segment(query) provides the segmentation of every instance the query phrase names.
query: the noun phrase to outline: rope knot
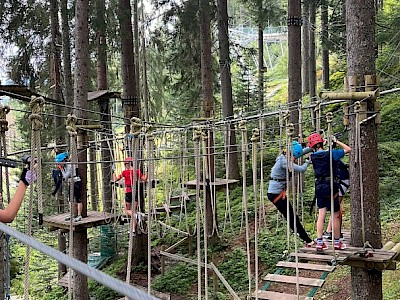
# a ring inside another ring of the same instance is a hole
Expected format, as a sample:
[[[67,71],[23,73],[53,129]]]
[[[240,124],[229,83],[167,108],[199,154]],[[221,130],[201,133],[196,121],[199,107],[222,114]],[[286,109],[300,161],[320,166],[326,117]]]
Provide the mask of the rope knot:
[[[70,136],[76,136],[77,134],[77,129],[76,125],[77,121],[77,117],[73,114],[68,114],[67,117],[66,124],[66,128]]]
[[[199,141],[201,137],[202,133],[201,129],[200,127],[196,127],[193,132],[193,141]]]
[[[243,131],[247,129],[247,121],[245,120],[241,120],[239,123],[238,128],[239,126],[239,129],[243,130]]]
[[[354,103],[354,111],[355,113],[359,113],[361,109],[361,105],[360,101],[358,101]]]
[[[32,123],[32,129],[36,131],[37,131],[43,128],[42,118],[39,114],[35,113],[32,113],[29,117],[29,119]]]
[[[286,132],[288,136],[293,136],[294,132],[294,124],[292,123],[288,123],[290,124],[287,124]]]
[[[141,124],[141,119],[136,117],[132,117],[130,120],[131,124],[131,130],[134,136],[138,136],[140,134],[141,130],[142,122]]]
[[[41,109],[42,106],[44,105],[45,101],[43,97],[40,97],[32,96],[29,105],[33,113],[39,113]]]
[[[154,140],[153,133],[153,126],[149,124],[148,123],[145,127],[145,132],[147,136],[147,139],[150,140]]]
[[[253,142],[258,142],[260,137],[260,130],[258,128],[254,128],[252,131],[252,135],[251,140]]]

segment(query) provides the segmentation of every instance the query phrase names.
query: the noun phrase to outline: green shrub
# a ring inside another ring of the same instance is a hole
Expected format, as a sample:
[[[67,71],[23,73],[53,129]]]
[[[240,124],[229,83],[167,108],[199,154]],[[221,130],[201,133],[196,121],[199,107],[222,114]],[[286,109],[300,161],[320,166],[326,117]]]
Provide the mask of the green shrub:
[[[152,288],[158,291],[173,293],[182,294],[187,293],[189,289],[197,280],[197,268],[191,265],[184,263],[180,263],[167,269],[164,275],[157,276],[152,283]]]

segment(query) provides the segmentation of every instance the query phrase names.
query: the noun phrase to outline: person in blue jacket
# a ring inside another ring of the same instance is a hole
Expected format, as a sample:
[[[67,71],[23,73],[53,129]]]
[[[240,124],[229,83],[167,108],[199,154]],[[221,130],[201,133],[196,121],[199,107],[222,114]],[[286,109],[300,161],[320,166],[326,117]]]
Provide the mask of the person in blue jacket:
[[[318,212],[317,229],[317,242],[316,246],[317,250],[323,250],[327,248],[326,244],[323,241],[323,231],[327,211],[331,211],[331,175],[333,180],[333,212],[330,213],[333,215],[334,241],[334,248],[338,250],[345,249],[346,245],[340,240],[340,219],[339,188],[339,184],[337,180],[337,162],[346,154],[351,152],[351,148],[347,145],[337,140],[333,136],[333,142],[334,142],[343,149],[332,149],[332,151],[326,150],[324,148],[324,140],[319,133],[313,133],[308,138],[308,142],[307,146],[312,149],[311,159],[313,166],[315,178],[315,194],[317,201]],[[332,158],[332,171],[331,168],[331,156]]]
[[[305,243],[306,248],[314,246],[314,241],[309,236],[300,221],[298,216],[294,216],[293,208],[286,196],[286,184],[287,164],[286,153],[282,152],[276,159],[275,163],[271,170],[267,196],[268,198],[282,214],[287,220],[287,207],[289,204],[289,223],[290,227],[294,232],[294,219],[296,219],[297,232],[299,236]],[[299,158],[304,154],[310,150],[303,149],[301,145],[298,142],[294,141],[291,148],[295,160]],[[310,162],[307,158],[301,166],[294,163],[290,164],[295,172],[302,173],[306,171]]]

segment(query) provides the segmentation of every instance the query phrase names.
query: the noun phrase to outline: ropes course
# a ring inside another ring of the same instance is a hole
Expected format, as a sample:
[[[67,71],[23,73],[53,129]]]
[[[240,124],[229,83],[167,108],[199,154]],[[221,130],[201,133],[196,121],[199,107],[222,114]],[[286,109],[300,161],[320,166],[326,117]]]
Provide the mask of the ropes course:
[[[72,299],[72,275],[74,270],[92,278],[124,295],[128,299],[156,299],[151,296],[152,233],[164,228],[164,233],[174,233],[185,237],[167,250],[161,251],[161,255],[175,260],[188,262],[197,266],[198,299],[208,299],[209,280],[207,270],[212,270],[235,299],[239,298],[213,262],[209,261],[208,246],[209,238],[221,235],[228,226],[234,231],[231,225],[233,218],[230,205],[229,185],[238,181],[228,181],[228,171],[221,172],[219,167],[228,165],[232,154],[241,154],[242,172],[242,202],[241,221],[245,231],[248,286],[248,293],[257,299],[265,299],[272,296],[259,288],[258,234],[267,223],[264,187],[265,182],[263,154],[270,149],[285,149],[287,162],[293,162],[290,146],[295,139],[302,143],[301,138],[294,137],[294,127],[299,126],[301,130],[304,124],[301,116],[297,124],[288,123],[289,111],[295,109],[299,111],[314,109],[316,116],[316,129],[321,130],[322,106],[335,105],[343,101],[319,101],[313,105],[305,107],[299,102],[281,106],[279,110],[273,110],[226,120],[214,121],[200,121],[185,127],[175,128],[142,123],[140,119],[131,118],[131,132],[127,135],[110,132],[88,143],[93,143],[96,151],[101,149],[104,140],[112,154],[110,160],[100,160],[89,162],[78,161],[76,116],[67,116],[67,130],[70,136],[70,156],[73,169],[84,163],[100,164],[116,164],[124,161],[124,153],[131,153],[135,160],[135,170],[147,167],[148,181],[146,186],[147,206],[138,208],[138,215],[144,218],[145,222],[139,221],[136,229],[138,234],[147,234],[148,291],[145,298],[131,284],[132,261],[136,213],[129,218],[129,240],[127,266],[125,283],[115,279],[111,280],[102,273],[33,239],[31,235],[33,226],[33,189],[37,186],[39,226],[44,222],[47,227],[69,230],[69,255],[73,253],[73,233],[80,226],[91,227],[111,223],[115,226],[123,213],[116,200],[121,193],[116,184],[112,188],[113,199],[102,199],[104,207],[106,201],[112,201],[112,213],[102,212],[99,222],[91,219],[92,211],[80,222],[73,222],[72,205],[68,211],[70,217],[69,222],[64,222],[65,214],[56,215],[57,221],[50,216],[43,216],[43,198],[41,168],[37,184],[30,187],[27,236],[1,223],[0,230],[28,245],[26,249],[24,298],[28,299],[30,246],[67,265],[70,269],[67,298]],[[347,251],[335,251],[335,247],[322,258],[317,255],[307,256],[311,250],[298,249],[296,221],[294,221],[294,232],[293,236],[287,221],[287,250],[289,262],[281,262],[276,266],[295,268],[295,279],[269,275],[265,277],[265,281],[291,282],[296,284],[296,296],[300,297],[301,287],[307,281],[300,276],[300,269],[317,269],[323,272],[331,272],[334,268],[303,264],[299,260],[316,258],[325,262],[346,263],[355,257],[360,257],[360,250],[351,248]],[[301,189],[303,177],[296,177],[291,163],[287,163],[286,173],[287,199],[291,201],[295,217],[298,211],[304,212]],[[31,113],[32,129],[31,155],[38,158],[40,167],[55,163],[42,161],[42,153],[46,148],[40,147],[41,113],[35,105]],[[196,234],[196,261],[169,252],[185,241],[190,241]],[[196,225],[194,229],[189,227],[190,202],[184,196],[189,188],[195,188]],[[394,252],[374,249],[377,266],[392,267]],[[224,225],[219,224],[217,218],[217,195],[219,186],[225,191]],[[230,140],[232,124],[240,131],[240,141],[235,145],[210,144],[217,136],[223,141]],[[269,141],[266,137],[266,122],[268,118],[280,124],[274,128],[279,139]],[[251,157],[253,195],[247,193],[247,160]],[[329,112],[326,119],[328,144],[331,145],[332,127],[332,116],[342,108]],[[179,216],[173,217],[171,201],[175,197],[179,202]],[[358,102],[354,106],[358,126],[366,119],[359,116]],[[133,200],[140,196],[137,185],[133,183],[132,190]],[[162,199],[165,215],[158,213],[157,203]],[[2,138],[2,155],[7,156],[5,139]],[[253,219],[249,214],[249,204],[252,199],[254,210]],[[163,184],[157,184],[159,173],[164,177]],[[313,286],[322,286],[323,281],[314,281]],[[73,200],[73,183],[68,191]],[[133,182],[138,182],[137,174],[133,172]],[[189,132],[193,132],[193,140],[188,139]],[[189,181],[190,176],[195,176],[194,184]],[[287,220],[291,217],[287,204]],[[367,243],[363,230],[363,243]],[[226,181],[217,177],[225,175]],[[253,133],[249,142],[248,132]],[[159,188],[163,194],[160,200]],[[231,147],[240,150],[230,151]],[[172,143],[179,140],[179,145]],[[249,232],[254,225],[254,232]],[[40,102],[39,107],[45,103]],[[294,248],[294,253],[289,252]]]

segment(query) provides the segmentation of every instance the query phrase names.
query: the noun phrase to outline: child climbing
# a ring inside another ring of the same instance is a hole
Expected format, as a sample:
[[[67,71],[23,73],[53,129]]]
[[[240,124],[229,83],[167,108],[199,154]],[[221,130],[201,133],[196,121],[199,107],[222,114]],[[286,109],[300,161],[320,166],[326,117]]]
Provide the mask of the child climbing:
[[[81,179],[78,174],[77,168],[73,168],[69,161],[68,152],[63,152],[56,155],[55,160],[56,161],[58,170],[61,172],[62,179],[70,184],[73,183],[73,200],[72,205],[76,204],[77,208],[77,215],[72,219],[76,222],[82,221],[82,216],[83,204],[81,200]],[[70,220],[70,215],[65,218],[66,221]],[[54,195],[57,191],[56,189],[55,192],[53,190]],[[69,195],[69,187],[67,190]]]
[[[338,150],[333,148],[331,152],[324,149],[324,140],[319,133],[313,133],[308,138],[308,145],[312,150],[311,159],[313,166],[315,177],[315,194],[317,201],[318,212],[317,229],[317,242],[316,246],[317,250],[322,250],[327,248],[326,244],[323,241],[323,231],[327,211],[331,211],[331,175],[334,180],[333,185],[333,201],[334,207],[332,215],[333,215],[334,241],[334,248],[338,250],[345,249],[346,245],[340,240],[340,219],[339,188],[339,184],[336,178],[337,176],[337,162],[346,154],[351,152],[351,148],[347,145],[339,141],[334,136],[332,139],[336,144],[342,148]],[[331,167],[331,156],[332,158],[332,170]]]
[[[133,235],[135,235],[136,225],[137,222],[136,217],[137,206],[139,201],[144,198],[143,191],[140,187],[140,181],[147,181],[147,174],[142,174],[139,168],[135,170],[134,163],[134,159],[131,157],[127,157],[124,162],[125,168],[119,176],[113,175],[114,182],[118,181],[122,178],[124,178],[125,190],[125,213],[128,217],[132,217],[133,227]],[[136,192],[133,196],[134,191],[132,188],[133,184],[136,184]],[[132,207],[133,198],[135,200]]]
[[[286,178],[287,164],[286,153],[282,152],[276,159],[275,163],[271,170],[267,197],[282,214],[287,220],[287,207],[289,204],[289,223],[290,227],[294,232],[294,215],[293,208],[286,196]],[[305,230],[296,214],[296,222],[297,232],[299,236],[305,243],[305,247],[312,247],[314,243]],[[301,145],[294,141],[291,148],[295,160],[299,158],[303,155],[303,149]],[[295,163],[292,163],[293,170],[298,173],[302,173],[306,171],[310,162],[308,159],[300,166]]]
[[[340,215],[340,229],[342,229],[343,208],[342,201],[345,194],[349,186],[350,177],[348,167],[342,160],[338,160],[340,161],[337,161],[337,178],[339,185],[339,193]],[[332,239],[332,222],[330,217],[329,222],[327,228],[323,235],[324,238],[330,240]],[[340,237],[343,241],[343,235],[341,230],[340,233]]]

